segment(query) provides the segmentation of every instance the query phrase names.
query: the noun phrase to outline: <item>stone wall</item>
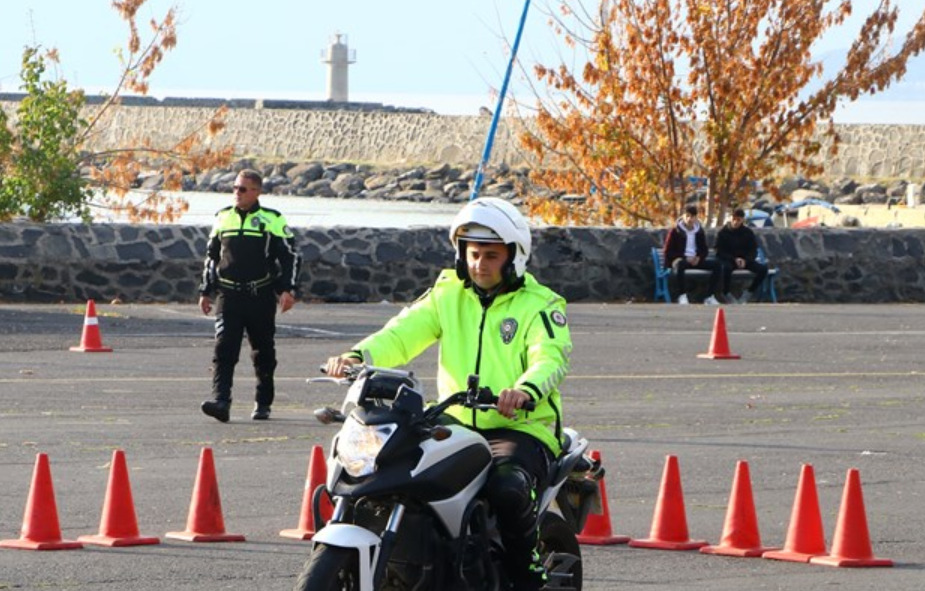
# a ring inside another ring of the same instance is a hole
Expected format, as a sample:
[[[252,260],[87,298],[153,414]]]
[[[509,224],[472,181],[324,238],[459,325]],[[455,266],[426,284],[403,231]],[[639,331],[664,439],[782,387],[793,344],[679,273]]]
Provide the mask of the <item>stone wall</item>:
[[[226,129],[218,138],[217,145],[235,145],[238,155],[299,161],[318,160],[358,162],[383,165],[435,163],[474,164],[480,161],[491,119],[483,116],[444,116],[418,110],[389,108],[381,105],[363,108],[363,103],[328,104],[315,102],[238,100],[230,103]],[[842,176],[915,179],[925,177],[925,125],[841,125],[836,127],[841,138],[839,154],[825,161],[825,175],[834,179]],[[134,137],[151,137],[157,142],[175,142],[191,131],[200,127],[224,101],[213,99],[148,99],[153,106],[120,106],[111,110],[109,123],[90,147],[97,150],[119,146]],[[518,121],[502,117],[495,138],[492,153],[492,163],[522,164],[524,159],[516,137]],[[15,109],[14,95],[2,95],[0,107],[12,113]]]
[[[0,301],[69,302],[122,299],[127,302],[194,302],[209,229],[205,227],[0,223]],[[880,230],[819,228],[802,230],[764,229],[757,234],[773,265],[779,268],[778,293],[781,302],[925,302],[925,229]],[[436,227],[404,230],[337,227],[295,230],[304,259],[301,299],[346,302],[411,301],[431,284],[439,270],[452,265],[452,256],[446,241],[446,228]],[[530,267],[537,277],[571,301],[651,301],[654,286],[650,248],[663,242],[665,230],[629,230],[597,228],[543,228],[534,230],[534,256]]]
[[[451,163],[478,162],[483,146],[489,121],[475,117],[450,117],[424,113],[402,113],[276,109],[233,109],[228,112],[226,129],[218,137],[220,145],[234,145],[239,155],[300,161],[325,160],[364,162],[373,164],[446,162]],[[114,111],[106,132],[97,137],[91,148],[95,150],[118,145],[131,138],[147,135],[157,143],[175,141],[179,132],[195,128],[212,115],[213,109],[176,107],[143,108],[121,107]],[[510,135],[505,126],[500,126],[496,158],[507,161],[517,160],[510,146],[511,142],[500,139]]]
[[[847,177],[855,177],[922,179],[925,175],[925,125],[840,125],[835,127],[840,138],[838,155],[828,158],[825,163],[826,175],[832,178]]]
[[[216,139],[216,146],[234,145],[238,155],[272,159],[303,161],[318,160],[355,162],[386,165],[407,163],[416,164],[436,163],[473,164],[480,160],[490,120],[485,117],[444,116],[412,109],[375,109],[343,108],[309,108],[296,102],[275,104],[268,101],[239,101],[231,105],[226,117],[226,128]],[[157,144],[166,145],[175,143],[192,131],[200,128],[214,113],[217,106],[203,100],[187,102],[192,106],[172,106],[176,101],[165,102],[154,106],[121,106],[112,108],[100,134],[88,145],[88,150],[99,151],[132,143],[134,138],[149,137]],[[501,120],[496,136],[492,162],[521,163],[520,151],[507,121]],[[0,106],[12,116],[17,104],[0,96]]]

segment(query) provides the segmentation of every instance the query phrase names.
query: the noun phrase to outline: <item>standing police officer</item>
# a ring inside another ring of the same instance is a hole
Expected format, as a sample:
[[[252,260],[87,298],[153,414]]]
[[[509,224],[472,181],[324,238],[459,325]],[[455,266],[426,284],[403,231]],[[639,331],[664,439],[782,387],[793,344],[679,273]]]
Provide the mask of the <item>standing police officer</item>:
[[[274,395],[274,372],[277,364],[274,338],[277,299],[281,313],[289,310],[295,302],[301,258],[295,247],[294,236],[281,213],[261,206],[258,200],[262,187],[262,177],[257,171],[246,169],[238,173],[234,186],[235,204],[218,211],[209,240],[200,290],[199,306],[206,316],[211,312],[213,294],[215,298],[215,345],[213,359],[213,399],[202,402],[202,412],[222,422],[229,421],[234,370],[239,356],[245,330],[252,350],[251,356],[257,380],[254,410],[250,418],[264,421],[269,418]]]

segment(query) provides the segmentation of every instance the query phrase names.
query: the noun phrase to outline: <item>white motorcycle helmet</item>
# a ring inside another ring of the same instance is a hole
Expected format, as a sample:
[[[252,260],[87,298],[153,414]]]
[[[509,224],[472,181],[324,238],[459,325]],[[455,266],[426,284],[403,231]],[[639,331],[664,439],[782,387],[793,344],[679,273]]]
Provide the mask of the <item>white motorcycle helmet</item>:
[[[450,228],[449,237],[456,254],[456,270],[461,279],[468,279],[465,248],[459,244],[467,241],[495,243],[505,243],[512,254],[505,277],[505,282],[513,282],[523,277],[531,252],[531,233],[526,221],[514,205],[502,199],[491,197],[483,197],[469,202],[455,217]]]

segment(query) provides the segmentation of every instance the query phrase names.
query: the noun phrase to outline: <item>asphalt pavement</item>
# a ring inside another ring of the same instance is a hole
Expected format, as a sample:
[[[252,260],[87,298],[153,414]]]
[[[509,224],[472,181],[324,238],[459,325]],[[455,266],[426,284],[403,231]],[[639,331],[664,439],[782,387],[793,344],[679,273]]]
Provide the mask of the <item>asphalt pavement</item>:
[[[570,304],[569,318],[574,344],[571,372],[565,384],[566,421],[602,453],[612,532],[639,539],[650,536],[667,456],[677,457],[689,537],[719,543],[737,461],[747,460],[761,540],[768,547],[785,543],[802,465],[813,465],[826,545],[831,548],[848,468],[859,469],[872,554],[895,561],[893,568],[841,568],[768,560],[613,546],[583,546],[586,590],[639,589],[653,590],[842,589],[912,590],[922,588],[925,553],[922,512],[925,474],[923,408],[925,316],[921,305],[753,305],[724,307],[727,343],[737,361],[698,358],[710,349],[717,309],[700,305]],[[339,404],[344,391],[335,385],[306,385],[324,359],[345,349],[401,309],[396,304],[302,304],[279,318],[277,399],[269,422],[251,422],[253,379],[246,345],[238,368],[231,422],[223,425],[200,414],[198,405],[209,393],[213,325],[194,305],[97,305],[101,337],[111,353],[70,352],[81,340],[84,304],[0,306],[0,539],[19,538],[37,454],[48,454],[61,532],[67,540],[98,531],[113,449],[125,451],[140,534],[161,537],[159,545],[41,552],[0,548],[0,589],[265,591],[291,589],[311,543],[282,538],[279,531],[297,527],[311,447],[327,446],[334,431],[313,419],[314,408]],[[226,531],[247,536],[239,543],[190,543],[163,537],[185,527],[202,448],[213,449]],[[412,365],[433,389],[436,353],[430,350]],[[858,523],[851,523],[850,538],[860,535]]]

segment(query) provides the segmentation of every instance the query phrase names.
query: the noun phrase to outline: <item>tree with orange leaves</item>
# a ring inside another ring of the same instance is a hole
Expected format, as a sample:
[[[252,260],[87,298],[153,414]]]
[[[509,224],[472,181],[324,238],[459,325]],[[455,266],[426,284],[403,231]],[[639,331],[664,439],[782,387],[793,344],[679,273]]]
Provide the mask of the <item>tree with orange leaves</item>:
[[[552,223],[663,225],[677,217],[691,191],[691,176],[708,179],[707,219],[721,225],[727,211],[744,200],[751,180],[769,180],[784,170],[811,175],[821,173],[818,156],[824,148],[834,152],[839,142],[831,117],[839,103],[881,91],[904,75],[907,60],[925,49],[925,11],[897,49],[891,52],[891,40],[899,10],[885,0],[867,17],[839,72],[824,82],[822,64],[810,52],[825,32],[843,24],[852,11],[851,0],[600,0],[595,15],[580,9],[581,1],[562,0],[562,15],[550,20],[556,31],[585,63],[581,68],[535,66],[535,74],[549,96],[538,100],[535,124],[521,134],[521,142],[535,158],[533,180],[553,190],[553,195],[528,198],[529,211]],[[585,195],[584,200],[567,202],[554,196],[566,193]]]
[[[24,49],[21,76],[25,96],[20,102],[11,123],[4,111],[0,110],[0,220],[23,215],[34,221],[43,222],[77,216],[88,222],[92,220],[92,208],[104,208],[135,221],[171,221],[189,208],[185,200],[161,191],[140,191],[135,187],[140,171],[153,166],[164,176],[163,191],[180,191],[184,176],[228,164],[234,148],[211,149],[207,142],[224,128],[225,109],[218,109],[213,116],[173,145],[159,147],[144,137],[135,139],[122,148],[98,152],[86,151],[92,138],[106,130],[108,113],[118,104],[124,91],[146,95],[150,77],[167,52],[176,46],[175,8],[171,8],[161,21],[150,20],[151,36],[144,42],[136,24],[136,14],[147,0],[113,0],[112,5],[129,27],[129,38],[126,48],[120,52],[121,78],[113,93],[91,111],[81,90],[69,90],[64,80],[48,80],[45,74],[48,64],[59,61],[56,49],[42,52],[38,46]],[[91,172],[85,177],[78,175],[81,168],[88,168]]]

